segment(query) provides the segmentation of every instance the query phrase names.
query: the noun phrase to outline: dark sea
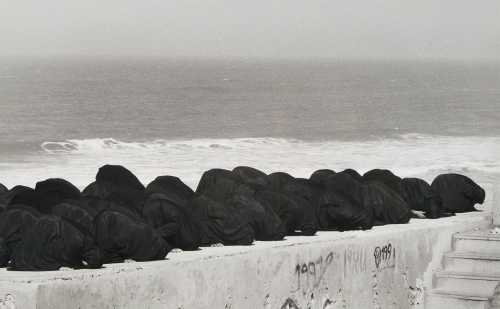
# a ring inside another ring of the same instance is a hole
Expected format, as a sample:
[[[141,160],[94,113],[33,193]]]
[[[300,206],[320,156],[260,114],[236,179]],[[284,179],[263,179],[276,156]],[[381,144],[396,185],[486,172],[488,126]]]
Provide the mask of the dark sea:
[[[419,176],[430,180],[439,173],[452,171],[470,175],[498,175],[500,171],[500,63],[462,62],[289,61],[245,60],[87,59],[2,59],[0,63],[0,182],[10,187],[16,184],[33,186],[37,181],[52,177],[66,178],[82,188],[93,180],[99,166],[106,164],[124,164],[146,184],[159,175],[176,175],[194,188],[204,170],[215,167],[230,168],[240,165],[250,165],[266,172],[285,171],[302,178],[319,168],[343,169],[352,167],[362,172],[374,168],[389,168],[401,176]]]

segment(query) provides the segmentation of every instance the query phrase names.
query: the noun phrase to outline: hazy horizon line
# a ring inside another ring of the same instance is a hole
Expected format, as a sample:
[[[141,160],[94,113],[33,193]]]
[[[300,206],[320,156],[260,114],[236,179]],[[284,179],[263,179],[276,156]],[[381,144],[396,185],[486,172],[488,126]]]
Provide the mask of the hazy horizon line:
[[[78,60],[102,60],[111,61],[116,60],[121,61],[125,60],[142,61],[146,60],[159,61],[212,61],[231,62],[231,61],[240,62],[330,62],[334,63],[339,62],[428,62],[455,63],[459,62],[464,63],[500,63],[500,57],[471,58],[467,57],[367,57],[355,56],[349,57],[331,56],[333,57],[319,56],[312,57],[304,56],[288,56],[284,57],[262,56],[212,56],[174,55],[123,53],[118,54],[104,53],[93,54],[73,53],[52,53],[50,54],[0,54],[0,60]]]

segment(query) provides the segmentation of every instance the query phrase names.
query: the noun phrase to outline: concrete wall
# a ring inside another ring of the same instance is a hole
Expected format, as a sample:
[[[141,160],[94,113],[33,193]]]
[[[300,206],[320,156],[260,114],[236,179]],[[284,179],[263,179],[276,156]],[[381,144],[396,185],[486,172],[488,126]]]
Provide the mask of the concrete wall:
[[[495,185],[497,186],[492,186],[492,189],[488,192],[491,192],[492,195],[491,200],[492,198],[491,210],[493,218],[493,224],[496,226],[500,226],[500,185]]]
[[[280,242],[257,242],[254,246],[240,247],[206,248],[196,252],[170,253],[167,261],[106,265],[104,269],[34,273],[0,271],[0,308],[44,309],[93,308],[219,308],[223,309],[260,308],[422,308],[424,294],[423,289],[431,285],[433,271],[441,267],[442,254],[451,249],[451,236],[454,232],[488,227],[492,218],[486,213],[479,212],[434,220],[414,220],[409,224],[378,227],[368,231],[334,232],[322,232],[314,237],[292,237]]]
[[[493,224],[500,227],[500,175],[492,174],[490,175],[474,176],[471,178],[475,180],[486,190],[486,197],[485,202],[481,205],[476,205],[475,207],[484,211],[490,212],[492,215]]]

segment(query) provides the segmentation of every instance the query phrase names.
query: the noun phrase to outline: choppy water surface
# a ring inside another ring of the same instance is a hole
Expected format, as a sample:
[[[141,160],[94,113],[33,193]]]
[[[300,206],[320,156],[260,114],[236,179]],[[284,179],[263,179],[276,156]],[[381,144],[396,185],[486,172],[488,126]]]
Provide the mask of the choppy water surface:
[[[490,63],[324,62],[119,60],[46,60],[0,61],[0,182],[10,186],[18,183],[33,185],[38,180],[50,177],[64,177],[82,187],[93,179],[98,166],[106,163],[123,164],[130,168],[145,182],[161,174],[177,175],[194,187],[203,171],[213,167],[231,168],[237,165],[251,165],[269,172],[283,170],[298,176],[307,176],[316,168],[341,169],[351,167],[364,171],[376,167],[390,168],[403,176],[418,175],[429,178],[440,172],[447,171],[488,175],[500,173],[500,65]]]

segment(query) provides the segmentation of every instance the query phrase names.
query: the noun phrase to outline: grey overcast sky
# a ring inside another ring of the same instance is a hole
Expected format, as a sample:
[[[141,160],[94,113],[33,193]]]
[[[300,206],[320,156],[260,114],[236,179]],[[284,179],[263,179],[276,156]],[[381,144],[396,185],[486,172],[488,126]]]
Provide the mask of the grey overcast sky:
[[[207,57],[324,58],[421,59],[432,58],[481,60],[488,59],[500,60],[500,0],[271,0],[37,0],[0,0],[0,55],[97,55],[189,57]]]

